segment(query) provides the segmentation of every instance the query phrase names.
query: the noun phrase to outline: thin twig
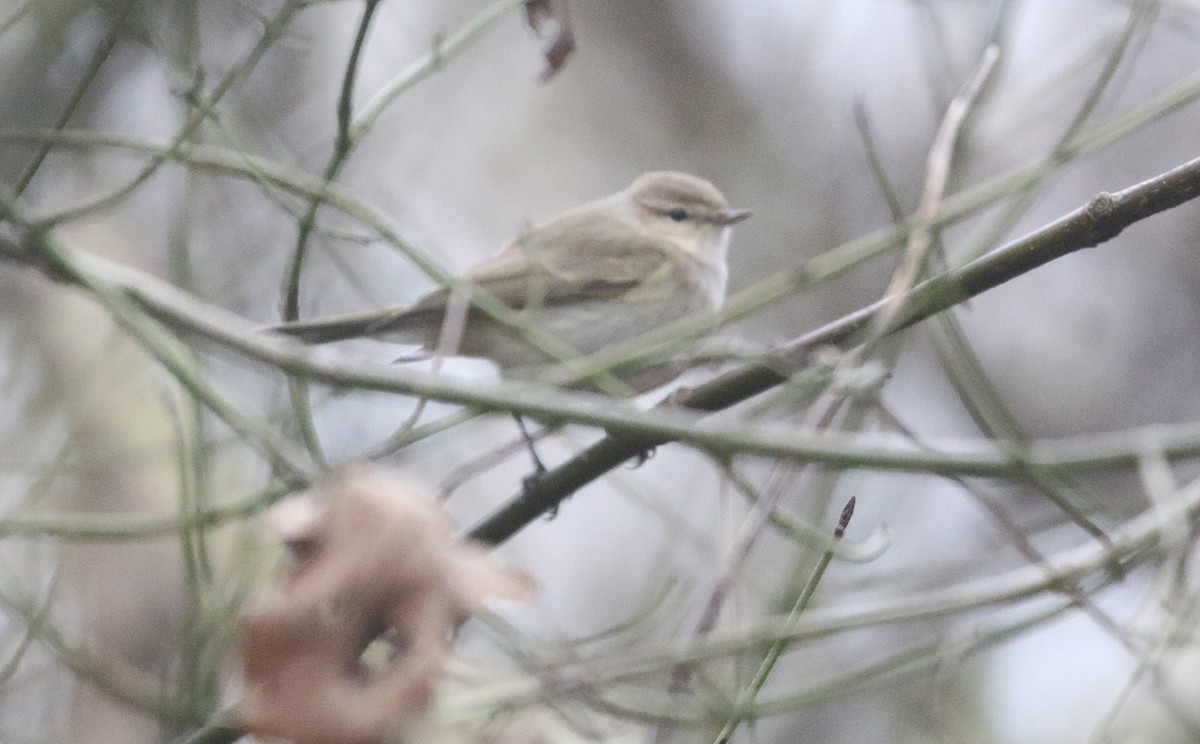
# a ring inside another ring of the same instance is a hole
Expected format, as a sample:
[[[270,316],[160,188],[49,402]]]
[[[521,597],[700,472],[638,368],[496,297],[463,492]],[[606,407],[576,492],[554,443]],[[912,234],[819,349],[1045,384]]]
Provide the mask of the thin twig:
[[[568,379],[587,379],[600,372],[617,368],[648,355],[661,355],[664,348],[682,339],[709,332],[717,325],[737,320],[796,292],[833,279],[896,245],[907,236],[906,228],[882,228],[811,259],[802,269],[776,274],[729,297],[719,311],[678,321],[638,339],[615,345],[591,357],[589,363],[574,359]],[[326,203],[372,228],[386,244],[393,246],[442,286],[453,287],[462,284],[450,273],[402,239],[381,215],[309,173],[235,151],[186,143],[176,147],[153,146],[136,139],[95,132],[20,132],[0,132],[0,141],[54,142],[58,147],[112,147],[185,162],[197,167],[253,177],[304,194],[324,194]],[[1147,103],[1074,138],[1042,161],[1006,173],[947,197],[935,225],[952,224],[1005,197],[1040,181],[1069,161],[1093,153],[1200,98],[1200,72],[1185,78]],[[482,296],[472,298],[477,308],[521,332],[527,332],[519,319],[506,314],[507,308]]]
[[[366,0],[345,71],[337,107],[337,125],[334,147],[323,174],[323,181],[328,184],[334,181],[350,155],[353,143],[350,133],[354,86],[366,40],[379,0]],[[292,322],[299,317],[299,296],[303,266],[318,213],[323,203],[323,191],[311,199],[307,209],[299,223],[296,242],[283,287],[283,320]],[[288,377],[288,389],[295,421],[306,449],[315,462],[326,464],[323,450],[313,417],[308,387],[304,381]]]
[[[928,153],[926,165],[926,180],[916,212],[913,218],[905,252],[884,294],[888,299],[880,311],[876,323],[877,328],[886,328],[899,311],[925,267],[928,254],[934,243],[933,224],[942,206],[960,129],[999,56],[999,46],[990,43],[984,50],[975,72],[948,106]]]
[[[287,372],[335,385],[429,397],[485,410],[521,413],[536,419],[590,424],[608,429],[612,434],[546,475],[477,530],[477,538],[503,540],[589,482],[646,449],[668,441],[682,441],[715,451],[739,451],[805,460],[820,460],[835,466],[993,475],[1011,474],[1014,456],[1032,463],[1091,469],[1121,467],[1137,461],[1127,432],[1032,446],[1014,455],[997,455],[991,448],[967,447],[932,455],[861,443],[857,438],[828,435],[813,437],[785,427],[758,427],[702,422],[697,413],[728,408],[786,380],[773,365],[746,364],[678,397],[673,408],[640,411],[605,398],[514,383],[465,382],[388,365],[327,361],[303,346],[255,333],[251,324],[134,269],[59,245],[56,250],[72,265],[70,271],[42,262],[27,246],[45,235],[31,232],[22,240],[0,239],[0,255],[35,266],[53,278],[88,288],[106,288],[124,293],[177,330],[192,332]],[[1076,250],[1100,243],[1134,222],[1187,201],[1200,193],[1200,159],[1118,193],[1104,194],[1052,224],[983,257],[919,284],[894,325],[904,327]],[[878,310],[878,302],[817,329],[780,348],[777,352],[802,361],[813,348],[850,340]],[[1194,425],[1163,430],[1163,450],[1171,457],[1198,450],[1200,437]]]
[[[786,640],[780,639],[772,643],[758,669],[735,705],[734,713],[716,737],[715,744],[726,744],[742,720],[740,712],[753,706],[756,698],[776,665],[789,645]],[[814,568],[806,585],[797,597],[785,620],[786,624],[796,624],[808,607],[825,572],[834,557],[832,548],[823,552]],[[856,499],[852,496],[843,508],[833,532],[834,541],[840,541],[854,513]]]
[[[185,121],[161,155],[153,157],[133,178],[110,192],[67,210],[61,211],[39,222],[39,229],[47,230],[67,222],[78,220],[107,210],[123,202],[135,191],[150,179],[175,151],[184,146],[199,128],[209,113],[237,83],[243,80],[275,43],[295,14],[306,6],[296,0],[291,0],[282,6],[276,16],[265,23],[257,41],[241,64],[235,66],[213,89],[203,100],[197,102]]]
[[[1084,99],[1046,157],[1046,162],[1054,162],[1062,158],[1069,158],[1085,126],[1097,109],[1135,38],[1138,31],[1148,31],[1160,0],[1137,0],[1131,4],[1129,17],[1104,65],[1089,88]],[[1030,208],[1041,188],[1054,172],[1048,170],[1039,178],[1033,180],[1016,190],[1012,200],[996,215],[986,217],[964,242],[966,247],[958,250],[957,254],[971,260],[994,246]]]
[[[1102,193],[1086,204],[1051,224],[974,261],[923,282],[909,293],[909,300],[888,328],[894,332],[1078,249],[1095,246],[1116,236],[1128,225],[1149,215],[1180,205],[1200,195],[1200,158],[1115,194]],[[591,481],[641,451],[667,441],[653,437],[630,438],[610,435],[563,465],[543,475],[470,532],[474,538],[499,543]],[[677,406],[711,412],[730,407],[786,380],[773,367],[752,365],[724,374],[674,401]],[[845,343],[861,331],[888,300],[884,300],[813,331],[781,348],[778,353],[799,361],[823,345]]]
[[[871,126],[871,121],[864,103],[860,100],[855,100],[853,107],[853,115],[857,131],[867,159],[868,169],[872,175],[886,204],[894,222],[899,224],[905,221],[905,213],[895,189],[887,175]]]
[[[256,334],[244,320],[201,302],[136,270],[58,245],[57,253],[72,266],[40,263],[39,253],[28,249],[46,234],[31,231],[22,240],[0,239],[0,254],[38,267],[48,275],[95,291],[106,288],[124,293],[178,330],[188,330],[287,372],[336,385],[425,396],[485,410],[521,413],[536,419],[590,424],[606,428],[612,433],[565,464],[549,472],[472,532],[484,541],[502,541],[597,477],[650,447],[669,441],[682,441],[715,451],[744,451],[773,456],[822,461],[839,466],[1000,475],[1012,473],[1014,455],[1031,463],[1090,468],[1118,467],[1137,461],[1124,433],[1035,448],[1002,456],[989,451],[914,453],[881,446],[865,446],[855,438],[829,436],[812,437],[784,428],[702,423],[695,412],[723,410],[786,380],[774,365],[746,364],[676,398],[674,409],[643,412],[602,398],[511,383],[479,385],[392,366],[324,361],[310,350],[285,341]],[[1116,194],[1103,194],[1057,221],[987,255],[917,285],[893,326],[903,328],[1069,253],[1114,237],[1127,225],[1190,200],[1200,193],[1200,158]],[[878,310],[878,302],[813,331],[778,349],[777,353],[802,362],[815,347],[852,340]],[[1168,456],[1196,450],[1200,436],[1185,426],[1167,430],[1162,445]]]
[[[360,139],[396,99],[414,86],[442,68],[446,63],[464,51],[485,32],[509,13],[523,6],[528,0],[498,0],[481,11],[452,34],[444,38],[435,39],[433,49],[419,60],[415,62],[382,87],[365,105],[351,126],[350,133],[352,140]]]
[[[125,0],[123,6],[112,22],[107,34],[93,53],[85,72],[53,126],[53,130],[61,130],[65,128],[98,75],[101,68],[110,57],[118,42],[127,31],[123,25],[137,3],[133,0]],[[53,143],[47,142],[40,147],[13,186],[13,196],[21,197],[53,148]],[[33,3],[26,3],[26,8]]]
[[[657,674],[680,663],[697,663],[734,656],[779,640],[794,644],[872,627],[928,621],[973,612],[986,607],[1011,607],[1023,601],[1040,599],[1064,585],[1086,586],[1091,594],[1117,580],[1108,568],[1115,559],[1129,569],[1153,560],[1179,546],[1165,542],[1164,520],[1195,525],[1200,518],[1200,479],[1180,490],[1179,497],[1161,510],[1147,510],[1110,531],[1113,543],[1111,550],[1091,541],[1047,555],[1041,563],[856,606],[840,604],[813,609],[795,622],[772,618],[728,636],[711,636],[683,652],[671,644],[657,649],[644,647],[625,654],[614,654],[577,664],[557,665],[551,673],[536,673],[525,686],[509,679],[494,688],[483,687],[470,694],[488,702],[490,711],[498,706],[513,707],[540,702],[544,696],[568,695],[579,689],[588,689]],[[1055,613],[1075,607],[1069,598]],[[869,674],[860,676],[860,682],[878,678]]]

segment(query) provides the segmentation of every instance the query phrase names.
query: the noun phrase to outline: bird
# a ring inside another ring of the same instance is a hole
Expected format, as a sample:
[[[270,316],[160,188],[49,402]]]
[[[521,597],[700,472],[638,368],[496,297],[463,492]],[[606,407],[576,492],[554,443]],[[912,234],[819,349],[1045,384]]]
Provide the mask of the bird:
[[[491,359],[505,376],[522,377],[560,361],[564,347],[574,355],[588,355],[681,318],[719,308],[727,293],[730,228],[750,216],[748,210],[731,208],[722,193],[707,180],[682,172],[647,172],[622,191],[565,211],[531,227],[504,246],[498,254],[467,270],[460,278],[517,313],[522,325],[536,332],[532,335],[489,316],[446,287],[430,292],[411,305],[284,323],[268,329],[312,345],[363,337],[435,350],[456,304],[465,315],[453,349],[442,349],[451,355]],[[554,344],[539,343],[548,337]]]

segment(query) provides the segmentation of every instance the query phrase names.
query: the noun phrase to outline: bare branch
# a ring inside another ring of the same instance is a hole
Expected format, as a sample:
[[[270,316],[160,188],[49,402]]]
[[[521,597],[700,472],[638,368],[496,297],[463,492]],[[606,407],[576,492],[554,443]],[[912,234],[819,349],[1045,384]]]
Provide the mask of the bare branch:
[[[1118,235],[1126,226],[1200,196],[1200,158],[1115,194],[1101,193],[1083,206],[1051,224],[974,261],[923,282],[912,290],[911,299],[885,330],[890,334],[1076,250],[1095,246]],[[631,457],[668,440],[649,438],[633,439],[610,435],[558,468],[545,473],[469,533],[483,542],[501,542],[584,486]],[[728,408],[785,381],[776,366],[758,364],[736,369],[690,392],[674,403],[694,410],[713,411]],[[778,354],[802,365],[813,350],[824,345],[848,343],[887,302],[886,298],[805,335],[779,350]]]

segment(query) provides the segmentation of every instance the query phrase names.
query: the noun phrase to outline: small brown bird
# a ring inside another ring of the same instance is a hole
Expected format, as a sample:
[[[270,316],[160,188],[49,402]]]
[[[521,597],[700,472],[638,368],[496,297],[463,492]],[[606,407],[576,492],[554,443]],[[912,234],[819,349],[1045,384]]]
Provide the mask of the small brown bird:
[[[651,172],[640,177],[626,190],[554,216],[508,243],[498,255],[470,269],[463,278],[520,314],[525,325],[562,343],[578,354],[589,354],[689,315],[716,309],[724,300],[727,282],[727,250],[730,226],[750,216],[748,211],[730,208],[722,194],[706,180],[680,172]],[[314,344],[365,337],[435,349],[452,301],[451,291],[439,288],[407,306],[284,324],[270,329]],[[508,375],[556,361],[555,357],[513,328],[472,307],[467,313],[455,354],[490,358]]]

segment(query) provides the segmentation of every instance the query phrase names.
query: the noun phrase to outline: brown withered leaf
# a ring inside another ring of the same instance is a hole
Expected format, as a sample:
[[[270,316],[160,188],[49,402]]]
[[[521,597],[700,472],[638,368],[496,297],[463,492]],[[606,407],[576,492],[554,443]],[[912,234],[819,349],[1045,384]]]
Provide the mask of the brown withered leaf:
[[[548,25],[552,23],[554,27],[554,35],[544,54],[547,65],[540,78],[543,82],[549,79],[559,71],[576,49],[575,37],[570,20],[567,0],[529,0],[525,4],[525,8],[528,25],[540,38],[547,29]]]
[[[423,490],[382,470],[355,465],[329,478],[310,495],[284,501],[269,514],[270,527],[292,551],[292,563],[277,596],[246,613],[240,627],[246,691],[238,707],[243,729],[259,736],[288,738],[299,744],[377,744],[424,718],[457,628],[487,595],[525,599],[534,589],[528,577],[496,565],[484,548],[455,539],[449,519]]]

